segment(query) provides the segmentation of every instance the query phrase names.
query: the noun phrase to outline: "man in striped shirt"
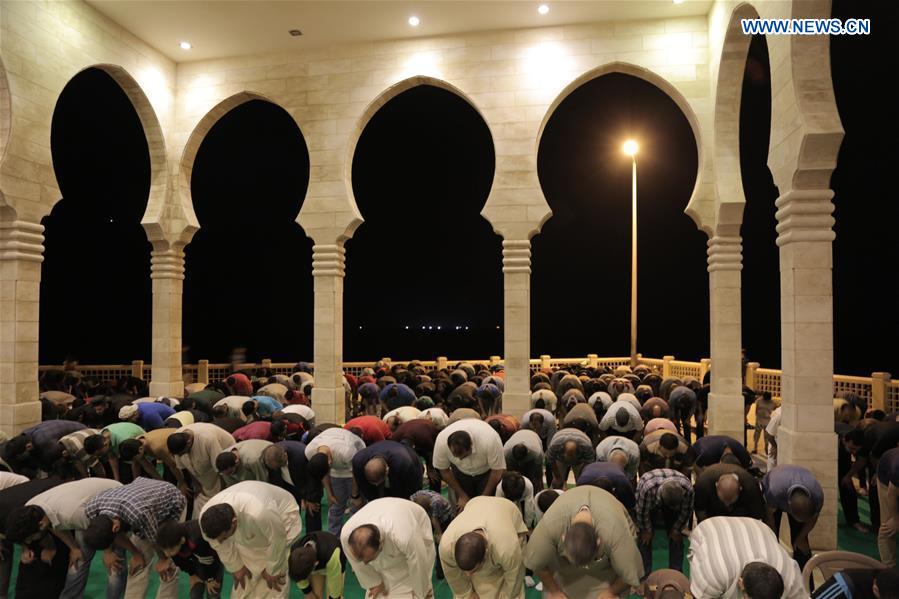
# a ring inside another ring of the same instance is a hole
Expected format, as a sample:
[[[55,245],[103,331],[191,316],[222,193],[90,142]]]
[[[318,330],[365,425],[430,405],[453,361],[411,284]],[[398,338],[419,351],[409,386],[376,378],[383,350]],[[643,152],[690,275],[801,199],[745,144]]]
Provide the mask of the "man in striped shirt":
[[[645,572],[652,571],[652,545],[654,516],[661,520],[668,535],[669,557],[669,569],[682,571],[684,547],[682,531],[690,525],[692,517],[694,490],[690,481],[684,474],[675,470],[662,468],[649,471],[640,477],[636,491],[636,519],[635,523],[639,530],[640,549]]]
[[[104,477],[106,474],[97,456],[88,454],[84,447],[84,442],[86,438],[100,434],[99,429],[85,428],[61,437],[59,442],[63,450],[62,455],[64,459],[70,461],[81,477],[88,477],[88,468],[93,476]]]
[[[700,523],[691,535],[691,544],[688,555],[691,577],[691,592],[696,599],[741,599],[744,588],[751,587],[757,579],[770,575],[770,570],[753,565],[759,562],[774,569],[782,580],[783,592],[776,595],[786,599],[806,599],[809,594],[803,582],[798,564],[789,556],[769,527],[763,522],[749,518],[728,516],[710,518]],[[746,567],[753,564],[748,570],[752,573],[752,580],[747,581]]]
[[[85,515],[90,521],[84,536],[85,543],[94,550],[106,550],[105,563],[111,546],[116,539],[132,553],[126,585],[130,596],[143,597],[149,582],[149,566],[155,561],[155,568],[160,576],[158,599],[166,597],[177,598],[177,571],[156,540],[158,528],[164,522],[181,519],[187,502],[184,496],[173,484],[141,477],[132,483],[100,493],[85,504]]]

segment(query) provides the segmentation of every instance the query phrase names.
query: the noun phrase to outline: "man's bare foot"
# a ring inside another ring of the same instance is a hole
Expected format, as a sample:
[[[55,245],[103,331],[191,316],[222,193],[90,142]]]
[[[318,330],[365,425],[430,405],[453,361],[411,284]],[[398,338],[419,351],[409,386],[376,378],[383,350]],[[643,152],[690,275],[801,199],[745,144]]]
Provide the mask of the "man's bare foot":
[[[858,522],[854,524],[853,523],[853,528],[860,532],[865,534],[870,533],[870,528],[863,524],[859,522]]]

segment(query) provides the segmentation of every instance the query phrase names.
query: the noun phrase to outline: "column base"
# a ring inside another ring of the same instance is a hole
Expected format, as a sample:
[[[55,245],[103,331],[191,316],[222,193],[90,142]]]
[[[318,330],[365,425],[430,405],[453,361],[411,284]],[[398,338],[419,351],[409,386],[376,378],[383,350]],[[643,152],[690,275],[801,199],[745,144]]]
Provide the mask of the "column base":
[[[709,393],[709,406],[706,418],[709,423],[709,435],[726,435],[744,443],[744,424],[745,420],[744,409],[744,401],[742,395],[732,395]]]
[[[833,550],[837,548],[837,500],[838,496],[837,463],[837,436],[832,432],[805,432],[792,430],[782,425],[778,431],[778,464],[795,464],[803,466],[812,472],[822,487],[825,499],[823,508],[816,525],[810,536],[810,545],[813,550]],[[789,542],[789,530],[786,526],[786,537]]]
[[[503,394],[502,401],[502,409],[503,413],[519,418],[530,409],[530,393],[522,393],[508,392]]]
[[[149,394],[153,397],[161,397],[184,398],[184,382],[180,380],[169,382],[151,380],[149,384]]]
[[[345,415],[345,399],[346,397],[344,388],[332,389],[313,387],[311,400],[312,404],[311,407],[315,411],[316,419],[316,424],[325,423],[334,423],[340,425],[344,424],[346,420]]]
[[[27,402],[12,404],[0,404],[0,429],[5,433],[11,437],[17,435],[23,430],[41,421],[41,405],[40,401]]]

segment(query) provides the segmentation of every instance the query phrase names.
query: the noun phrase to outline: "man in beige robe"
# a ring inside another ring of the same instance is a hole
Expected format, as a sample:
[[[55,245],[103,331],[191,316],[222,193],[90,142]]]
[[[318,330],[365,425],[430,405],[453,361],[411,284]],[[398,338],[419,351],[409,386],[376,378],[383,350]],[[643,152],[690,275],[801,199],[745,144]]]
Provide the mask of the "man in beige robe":
[[[234,587],[231,597],[237,599],[287,598],[289,594],[289,582],[286,576],[290,546],[301,534],[300,509],[290,492],[265,482],[245,481],[236,484],[217,494],[208,501],[200,515],[202,534],[217,553],[226,570],[232,574]]]
[[[352,516],[342,528],[341,541],[345,554],[360,584],[366,591],[365,598],[392,599],[433,599],[431,575],[435,559],[435,551],[429,514],[419,505],[406,499],[386,497],[370,502]]]
[[[171,435],[167,441],[167,445],[174,456],[176,465],[191,474],[194,488],[194,514],[198,514],[210,497],[221,491],[221,479],[215,467],[215,461],[217,456],[235,443],[233,436],[222,428],[209,423],[196,423],[179,428],[177,432],[186,434],[186,446],[181,445],[184,439],[172,442],[178,435]]]
[[[456,599],[523,599],[525,568],[523,561],[523,548],[528,530],[516,505],[503,497],[480,496],[471,499],[464,510],[450,524],[442,536],[439,549],[442,566],[448,583]]]
[[[216,458],[216,468],[220,474],[226,487],[248,480],[268,482],[270,476],[262,457],[264,450],[273,444],[269,441],[254,439],[242,441],[230,447]]]
[[[642,559],[636,543],[636,533],[633,523],[621,503],[606,491],[592,486],[582,486],[564,492],[553,502],[535,529],[525,550],[525,565],[538,575],[544,586],[544,598],[603,599],[627,595],[628,588],[638,586],[643,573]]]

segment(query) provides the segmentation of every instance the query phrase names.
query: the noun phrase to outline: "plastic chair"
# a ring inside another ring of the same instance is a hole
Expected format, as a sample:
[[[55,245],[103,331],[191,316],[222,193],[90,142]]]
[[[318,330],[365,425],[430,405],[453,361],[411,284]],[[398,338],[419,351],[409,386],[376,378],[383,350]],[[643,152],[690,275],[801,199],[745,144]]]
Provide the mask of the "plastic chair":
[[[881,562],[868,556],[854,552],[842,551],[831,551],[818,554],[808,561],[802,572],[803,580],[805,580],[810,591],[814,589],[814,570],[820,570],[825,581],[835,573],[846,569],[872,569],[876,570],[888,568]]]

